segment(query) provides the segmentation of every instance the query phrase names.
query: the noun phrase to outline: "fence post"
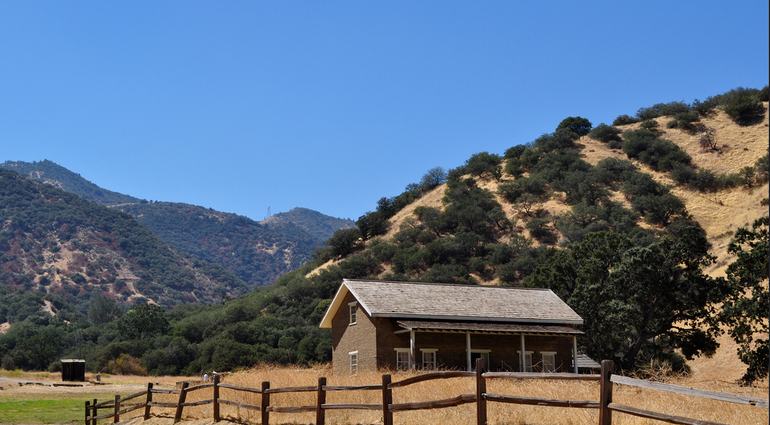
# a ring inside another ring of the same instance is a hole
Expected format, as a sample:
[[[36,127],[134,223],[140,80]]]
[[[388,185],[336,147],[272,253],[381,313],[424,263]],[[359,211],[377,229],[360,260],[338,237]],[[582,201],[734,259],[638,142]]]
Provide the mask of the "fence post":
[[[476,376],[476,393],[477,415],[477,425],[487,425],[487,405],[485,397],[486,389],[486,384],[485,379],[483,376],[486,366],[484,358],[479,357],[476,361],[476,368],[475,372]]]
[[[178,402],[174,420],[174,424],[180,422],[182,417],[183,409],[186,398],[187,393],[187,389],[189,385],[189,382],[183,382],[180,390]]]
[[[89,420],[90,416],[89,417],[91,408],[90,405],[91,405],[90,401],[85,401],[85,425],[89,425],[90,424]]]
[[[94,418],[98,415],[97,399],[93,399],[92,408],[91,425],[97,425],[97,419]]]
[[[613,361],[611,360],[602,360],[601,364],[600,397],[599,425],[612,425],[612,411],[607,407],[612,401],[612,383],[610,379],[614,366]]]
[[[391,403],[392,405],[392,388],[390,387],[391,383],[391,375],[385,373],[382,377],[382,392],[383,414],[383,425],[393,425],[393,414],[390,408]]]
[[[114,400],[114,412],[113,423],[118,423],[120,420],[120,403],[121,398],[119,394],[116,394]]]
[[[326,384],[326,377],[319,377],[318,380],[317,401],[316,412],[316,425],[325,425],[325,412],[323,406],[326,402],[326,391],[324,387]]]
[[[144,420],[148,420],[150,417],[150,412],[152,401],[152,395],[153,383],[148,383],[147,390],[144,415]]]
[[[261,387],[261,425],[269,425],[269,413],[268,409],[270,402],[270,394],[268,391],[270,387],[269,381],[263,381]]]
[[[213,414],[214,422],[220,422],[220,416],[219,393],[219,387],[220,375],[214,375],[213,380],[213,395],[212,399],[213,403]]]

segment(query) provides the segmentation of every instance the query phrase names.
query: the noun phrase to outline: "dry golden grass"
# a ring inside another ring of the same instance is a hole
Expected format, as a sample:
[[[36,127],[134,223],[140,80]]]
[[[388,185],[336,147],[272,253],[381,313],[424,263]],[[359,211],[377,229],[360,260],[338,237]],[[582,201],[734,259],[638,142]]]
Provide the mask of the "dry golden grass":
[[[387,233],[381,237],[391,239],[399,231],[402,224],[408,219],[413,217],[415,209],[419,207],[428,207],[442,209],[443,211],[444,206],[442,201],[446,190],[446,184],[442,184],[429,191],[418,199],[400,210],[389,219],[389,229]]]
[[[613,401],[645,409],[731,424],[767,424],[767,411],[759,408],[620,386],[616,386]],[[327,376],[329,385],[356,385],[381,383],[380,373],[361,373],[356,376],[332,376],[330,367],[296,368],[263,366],[227,376],[226,383],[258,387],[263,380],[269,380],[272,387],[315,385],[319,376]],[[488,408],[490,424],[532,425],[539,424],[597,424],[598,412],[592,409],[574,409],[489,403]],[[488,392],[555,399],[598,400],[598,382],[514,380],[488,380]],[[394,403],[437,400],[475,392],[474,377],[429,381],[393,390]],[[462,424],[473,423],[475,419],[475,403],[451,408],[394,413],[395,424]],[[705,380],[694,382],[692,378],[683,378],[672,382],[707,389],[764,397],[767,392],[767,384],[749,389],[729,382]],[[328,424],[382,424],[380,411],[346,411],[330,410],[326,414]],[[381,403],[381,391],[327,392],[327,403]],[[282,406],[314,405],[316,395],[312,393],[271,394],[271,405]],[[271,424],[309,424],[314,422],[314,413],[286,414],[271,413]],[[211,424],[212,406],[185,408],[185,416],[192,424]],[[259,412],[222,405],[221,414],[259,424]],[[221,389],[221,398],[259,405],[261,396]],[[617,413],[613,423],[620,425],[652,424],[656,422]],[[211,399],[211,389],[205,389],[188,395],[188,401]],[[394,382],[415,374],[402,372],[393,374]],[[156,396],[156,400],[174,402],[177,396]],[[172,409],[153,409],[153,411],[173,415]],[[165,423],[163,419],[155,419],[146,425]]]

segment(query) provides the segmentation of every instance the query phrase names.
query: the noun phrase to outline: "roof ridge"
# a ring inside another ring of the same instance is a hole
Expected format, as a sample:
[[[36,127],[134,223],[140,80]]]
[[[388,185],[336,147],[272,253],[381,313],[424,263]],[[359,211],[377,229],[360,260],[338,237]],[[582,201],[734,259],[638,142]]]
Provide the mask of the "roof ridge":
[[[492,286],[488,286],[476,284],[467,284],[443,282],[431,282],[409,281],[386,280],[372,279],[359,279],[343,278],[343,282],[358,282],[385,283],[408,284],[434,286],[467,287],[490,289],[503,289],[524,290],[547,291],[553,291],[549,288],[523,287]]]

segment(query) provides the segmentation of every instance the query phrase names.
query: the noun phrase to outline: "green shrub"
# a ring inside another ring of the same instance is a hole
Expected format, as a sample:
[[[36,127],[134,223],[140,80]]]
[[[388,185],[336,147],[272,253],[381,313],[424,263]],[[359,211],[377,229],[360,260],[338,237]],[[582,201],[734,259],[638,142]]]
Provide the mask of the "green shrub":
[[[743,89],[739,88],[725,94],[721,98],[723,102],[725,112],[739,125],[751,125],[760,122],[764,117],[765,109],[760,100],[758,91],[749,89]]]
[[[557,131],[566,129],[580,136],[584,136],[588,134],[592,130],[592,126],[591,122],[587,119],[579,116],[573,117],[568,117],[561,121],[557,127]]]
[[[521,176],[525,172],[524,156],[528,148],[524,145],[518,145],[507,149],[504,155],[506,159],[505,167],[505,171],[509,174],[515,177]]]
[[[510,203],[517,203],[523,195],[528,194],[534,195],[540,199],[545,199],[548,194],[546,181],[537,176],[519,178],[511,182],[507,182],[500,185],[498,189],[500,195]]]
[[[635,117],[625,114],[621,115],[620,115],[614,119],[612,125],[615,126],[632,124],[640,121],[639,120],[639,119]]]
[[[671,120],[667,124],[667,128],[677,128],[685,131],[692,132],[703,130],[704,126],[700,122],[700,115],[695,111],[688,111],[675,114]]]
[[[536,139],[533,143],[533,147],[542,152],[546,152],[558,150],[570,149],[575,147],[575,141],[579,136],[574,132],[568,129],[560,129],[555,132],[550,134],[546,134]],[[536,163],[539,158],[534,158]],[[522,155],[522,159],[524,159],[524,155]]]
[[[630,158],[638,159],[647,164],[657,171],[668,171],[672,169],[675,164],[691,164],[691,159],[687,153],[682,150],[675,144],[667,140],[658,139],[656,135],[648,130],[641,129],[639,130],[625,132],[623,136],[625,141],[623,145],[623,149]]]
[[[332,257],[344,257],[364,247],[361,240],[362,236],[358,228],[349,228],[347,229],[341,229],[335,232],[329,239],[326,244],[330,249],[330,253]]]
[[[700,115],[706,117],[712,115],[715,110],[719,104],[718,99],[711,97],[703,101],[697,100],[697,99],[692,103],[691,108]]]
[[[500,169],[501,157],[498,155],[485,152],[481,152],[470,157],[465,164],[465,168],[469,174],[480,176],[488,176],[497,179],[501,178],[501,167]]]
[[[639,128],[647,130],[656,135],[660,135],[661,133],[658,122],[657,121],[653,119],[649,119],[649,120],[642,121]]]
[[[516,145],[507,149],[504,154],[504,158],[509,159],[519,159],[525,151],[526,151],[527,147],[526,145]]]
[[[613,148],[622,146],[622,139],[620,130],[613,126],[609,126],[603,123],[597,126],[591,131],[590,136],[593,138],[609,145]]]
[[[534,218],[528,221],[526,226],[533,238],[544,244],[550,245],[555,244],[557,240],[557,236],[553,229],[549,225],[549,220],[545,218]]]
[[[770,100],[770,93],[767,85],[766,85],[759,91],[758,96],[760,101],[766,102]]]
[[[640,108],[637,113],[637,117],[642,120],[653,119],[662,116],[669,116],[684,112],[688,112],[690,108],[685,102],[670,102],[668,103],[659,103],[646,108]]]

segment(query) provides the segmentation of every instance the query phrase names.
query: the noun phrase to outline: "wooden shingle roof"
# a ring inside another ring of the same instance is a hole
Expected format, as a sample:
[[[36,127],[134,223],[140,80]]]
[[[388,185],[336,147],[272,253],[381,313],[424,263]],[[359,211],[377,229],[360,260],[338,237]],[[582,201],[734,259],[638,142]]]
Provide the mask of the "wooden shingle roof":
[[[530,323],[542,323],[576,325],[582,324],[582,318],[554,293],[548,289],[510,288],[470,285],[361,280],[344,279],[321,323],[321,328],[331,328],[331,319],[348,291],[352,294],[369,316],[408,319],[449,320],[465,320]]]

